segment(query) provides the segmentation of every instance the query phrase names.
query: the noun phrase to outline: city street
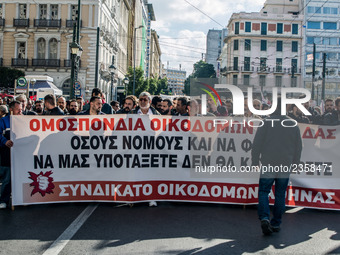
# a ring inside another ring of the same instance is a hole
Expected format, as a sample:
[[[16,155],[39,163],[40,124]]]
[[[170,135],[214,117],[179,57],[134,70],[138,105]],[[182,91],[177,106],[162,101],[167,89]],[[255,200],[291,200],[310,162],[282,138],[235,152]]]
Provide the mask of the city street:
[[[52,204],[25,206],[17,206],[14,211],[6,210],[0,211],[0,254],[172,254],[340,254],[340,227],[339,212],[301,208],[288,208],[284,218],[281,232],[268,236],[263,236],[257,218],[256,206],[244,206],[211,204],[159,202],[159,207],[148,207],[147,203],[136,204],[132,207],[123,204],[99,203],[84,203]]]

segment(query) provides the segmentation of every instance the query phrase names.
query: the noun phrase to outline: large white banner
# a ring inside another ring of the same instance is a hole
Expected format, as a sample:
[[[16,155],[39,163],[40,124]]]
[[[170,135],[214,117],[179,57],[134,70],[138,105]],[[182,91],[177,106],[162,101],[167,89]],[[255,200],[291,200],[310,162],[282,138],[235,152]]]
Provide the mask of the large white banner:
[[[119,115],[108,115],[104,116],[11,116],[11,137],[14,142],[12,150],[12,179],[13,205],[83,201],[126,202],[149,201],[188,201],[226,203],[251,204],[257,203],[258,181],[259,173],[251,167],[251,147],[258,123],[241,119],[228,119],[229,123],[217,122],[214,118],[161,116]],[[287,202],[290,205],[324,208],[340,209],[340,176],[339,172],[340,160],[339,145],[340,128],[310,125],[300,125],[304,148],[302,158],[303,166],[293,166],[290,185],[288,189]]]

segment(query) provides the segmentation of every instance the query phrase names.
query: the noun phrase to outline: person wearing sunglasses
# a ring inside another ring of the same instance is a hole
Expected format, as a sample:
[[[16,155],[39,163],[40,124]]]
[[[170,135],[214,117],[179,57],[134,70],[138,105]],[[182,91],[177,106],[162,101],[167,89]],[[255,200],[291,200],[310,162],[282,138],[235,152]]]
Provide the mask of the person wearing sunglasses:
[[[138,103],[139,103],[137,107],[130,112],[132,114],[151,115],[160,115],[160,114],[155,108],[151,106],[151,97],[150,93],[146,92],[142,92],[139,96]]]

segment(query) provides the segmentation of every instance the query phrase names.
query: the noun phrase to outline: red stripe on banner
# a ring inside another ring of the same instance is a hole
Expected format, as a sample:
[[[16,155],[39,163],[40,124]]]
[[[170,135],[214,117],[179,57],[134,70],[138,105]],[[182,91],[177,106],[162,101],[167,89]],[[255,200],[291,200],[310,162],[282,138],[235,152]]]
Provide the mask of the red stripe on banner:
[[[55,182],[54,185],[53,193],[42,196],[39,192],[31,196],[32,188],[27,184],[23,184],[23,191],[24,203],[28,204],[33,203],[56,202],[85,201],[132,202],[155,200],[162,201],[182,201],[205,202],[244,204],[253,204],[258,202],[258,184],[222,183],[193,182],[177,181],[153,181],[131,182],[83,181],[75,181],[73,182]],[[340,190],[334,189],[314,189],[294,187],[288,187],[286,201],[286,205],[322,208],[340,209]],[[274,203],[274,196],[272,192],[270,195],[270,202]]]

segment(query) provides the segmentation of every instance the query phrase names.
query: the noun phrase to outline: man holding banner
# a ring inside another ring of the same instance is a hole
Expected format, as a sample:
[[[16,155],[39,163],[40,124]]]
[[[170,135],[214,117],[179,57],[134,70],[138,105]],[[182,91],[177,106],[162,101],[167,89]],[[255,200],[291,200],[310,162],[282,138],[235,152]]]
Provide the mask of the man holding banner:
[[[22,115],[22,107],[21,103],[17,101],[12,101],[9,105],[10,114],[0,119],[0,142],[1,168],[0,166],[1,171],[2,181],[0,201],[0,209],[5,209],[9,203],[11,192],[11,164],[10,149],[13,145],[13,141],[10,138],[10,115]]]
[[[253,166],[261,166],[261,174],[259,183],[258,202],[258,215],[261,222],[262,233],[269,236],[272,232],[280,232],[281,218],[285,211],[285,194],[288,184],[292,164],[299,164],[302,150],[302,141],[299,127],[288,124],[290,119],[285,115],[280,115],[281,111],[281,98],[278,98],[278,105],[276,111],[270,117],[266,118],[265,124],[257,130],[254,140],[252,150],[252,162]],[[275,181],[275,201],[272,219],[270,221],[269,194]],[[287,126],[280,125],[285,119],[287,123]]]

